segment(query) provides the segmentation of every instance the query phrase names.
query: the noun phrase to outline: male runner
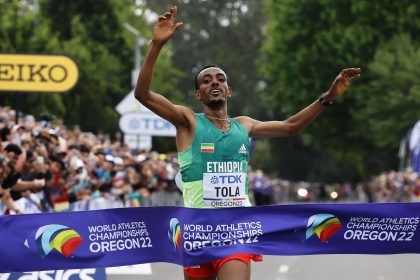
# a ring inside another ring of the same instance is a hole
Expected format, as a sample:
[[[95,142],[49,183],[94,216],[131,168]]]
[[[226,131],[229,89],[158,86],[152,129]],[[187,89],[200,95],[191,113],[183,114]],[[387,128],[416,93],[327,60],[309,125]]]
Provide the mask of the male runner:
[[[187,107],[175,105],[161,95],[150,91],[150,87],[155,63],[162,47],[175,33],[183,24],[176,21],[177,7],[172,7],[169,11],[159,17],[153,32],[153,37],[140,72],[134,96],[143,104],[158,115],[174,124],[177,130],[176,139],[178,157],[182,175],[184,201],[185,207],[205,208],[250,206],[248,194],[247,166],[249,146],[248,137],[278,137],[295,135],[311,122],[336,98],[342,95],[351,83],[360,77],[360,68],[344,69],[336,78],[329,90],[302,111],[284,121],[275,121],[261,122],[245,116],[233,118],[228,117],[227,101],[232,95],[232,89],[228,86],[226,73],[219,67],[214,65],[206,66],[195,76],[195,98],[201,101],[203,105],[203,113],[196,114]],[[250,260],[261,261],[261,256],[249,254],[239,254],[195,267],[184,268],[185,279],[245,279],[250,279]],[[238,179],[234,184],[228,177]]]

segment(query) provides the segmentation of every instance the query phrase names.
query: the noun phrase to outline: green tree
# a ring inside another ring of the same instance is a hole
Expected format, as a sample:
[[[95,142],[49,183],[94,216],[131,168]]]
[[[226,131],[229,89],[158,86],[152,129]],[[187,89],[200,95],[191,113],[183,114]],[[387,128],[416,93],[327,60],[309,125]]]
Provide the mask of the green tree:
[[[50,25],[52,30],[60,39],[60,45],[56,52],[65,52],[74,58],[79,65],[80,77],[77,87],[71,92],[63,96],[66,106],[64,118],[69,124],[80,124],[82,129],[92,131],[102,130],[108,132],[117,130],[118,120],[118,115],[113,107],[130,91],[130,86],[131,58],[129,43],[123,35],[123,28],[117,11],[121,6],[115,1],[82,1],[48,1],[41,1],[42,15]]]
[[[420,70],[418,66],[420,62],[420,48],[417,43],[415,45],[408,34],[397,35],[396,37],[377,49],[374,59],[369,65],[368,69],[372,76],[372,80],[366,86],[365,91],[369,93],[360,101],[365,103],[365,109],[362,114],[354,114],[359,121],[359,125],[363,130],[372,132],[368,135],[361,133],[360,136],[374,141],[377,147],[392,151],[394,155],[397,153],[399,143],[401,139],[420,117],[420,81],[418,77],[420,76]]]
[[[268,91],[273,95],[272,110],[280,117],[290,116],[317,98],[322,92],[326,91],[334,78],[343,67],[362,67],[362,78],[338,101],[324,112],[321,117],[308,127],[299,139],[305,146],[315,150],[317,164],[311,164],[311,169],[301,173],[307,175],[306,178],[331,179],[345,169],[353,171],[346,175],[343,173],[342,180],[366,175],[377,171],[376,161],[387,162],[388,169],[392,167],[392,159],[397,156],[377,147],[371,132],[364,127],[360,127],[360,121],[357,115],[364,115],[369,106],[363,101],[370,94],[364,86],[374,79],[374,75],[368,71],[368,66],[373,60],[377,47],[388,41],[403,30],[413,37],[418,35],[420,29],[419,10],[416,4],[409,1],[378,1],[290,0],[278,1],[270,0],[267,6],[270,17],[263,53],[261,69],[268,81]],[[309,155],[301,160],[307,162],[315,162]],[[326,166],[332,167],[326,171]]]

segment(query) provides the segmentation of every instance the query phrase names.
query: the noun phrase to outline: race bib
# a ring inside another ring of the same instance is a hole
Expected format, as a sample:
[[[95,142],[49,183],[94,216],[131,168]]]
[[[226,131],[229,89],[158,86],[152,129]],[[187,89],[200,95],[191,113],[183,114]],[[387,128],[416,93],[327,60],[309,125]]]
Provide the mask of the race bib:
[[[235,173],[203,173],[203,195],[204,205],[212,207],[242,207],[246,206],[246,174],[241,172]]]

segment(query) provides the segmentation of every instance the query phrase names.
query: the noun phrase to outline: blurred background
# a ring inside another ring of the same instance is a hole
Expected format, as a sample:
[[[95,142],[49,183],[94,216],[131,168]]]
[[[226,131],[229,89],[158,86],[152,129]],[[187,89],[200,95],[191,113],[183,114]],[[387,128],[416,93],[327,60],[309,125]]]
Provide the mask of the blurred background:
[[[48,54],[69,56],[78,65],[79,79],[74,88],[67,92],[0,91],[0,157],[1,189],[0,216],[5,214],[84,210],[136,206],[183,205],[182,196],[174,181],[178,168],[174,136],[159,134],[144,138],[141,132],[127,134],[121,120],[131,114],[146,113],[132,98],[133,79],[139,71],[157,17],[173,5],[178,5],[178,20],[185,24],[164,48],[156,65],[152,89],[164,95],[175,103],[188,106],[199,112],[202,106],[193,99],[194,75],[205,64],[218,64],[225,70],[234,93],[229,105],[229,116],[247,115],[258,120],[285,119],[307,106],[325,92],[341,69],[359,66],[363,71],[360,79],[299,136],[279,139],[251,139],[250,184],[253,205],[300,203],[397,202],[418,202],[420,198],[420,113],[420,1],[310,0],[229,0],[219,1],[197,0],[155,1],[139,0],[63,1],[43,0],[0,0],[0,54]],[[0,84],[9,78],[9,69],[0,61]]]

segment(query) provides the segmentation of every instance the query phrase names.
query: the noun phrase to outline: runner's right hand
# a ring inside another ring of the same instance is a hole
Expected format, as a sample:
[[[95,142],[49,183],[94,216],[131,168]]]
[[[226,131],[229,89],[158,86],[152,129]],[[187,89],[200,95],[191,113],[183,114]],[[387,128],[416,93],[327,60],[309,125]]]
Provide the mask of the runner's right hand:
[[[152,41],[160,45],[164,45],[175,33],[183,24],[182,22],[175,23],[177,11],[177,6],[173,6],[169,11],[164,14],[159,16],[158,20],[155,25],[153,32],[153,36]]]

